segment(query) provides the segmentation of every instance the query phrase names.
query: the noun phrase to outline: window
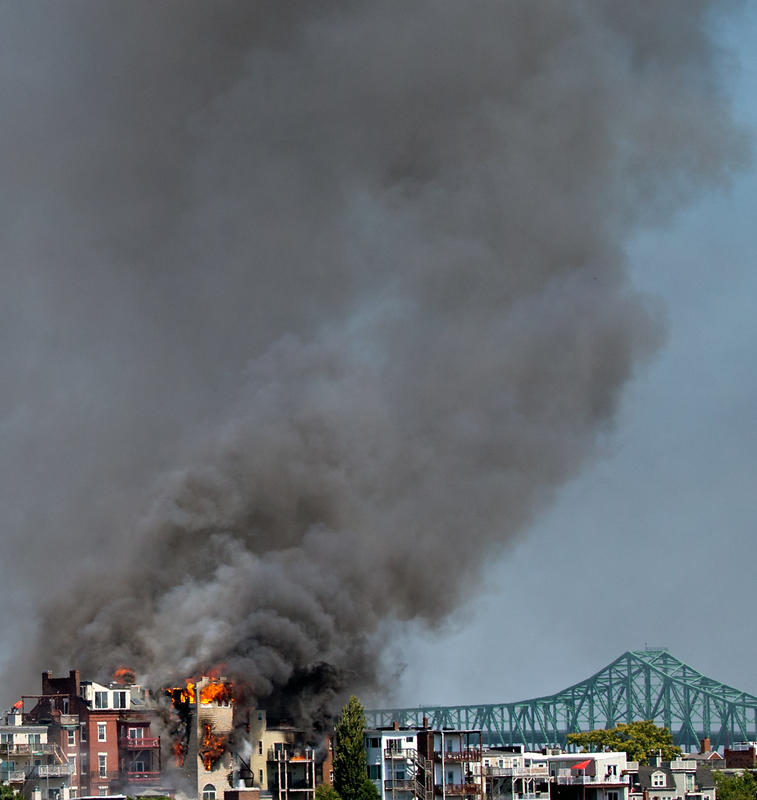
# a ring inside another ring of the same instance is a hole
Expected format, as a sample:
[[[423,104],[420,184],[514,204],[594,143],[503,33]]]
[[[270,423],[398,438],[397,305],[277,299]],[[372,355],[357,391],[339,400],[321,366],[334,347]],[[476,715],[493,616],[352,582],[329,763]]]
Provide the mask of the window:
[[[617,764],[609,764],[607,767],[607,777],[613,776],[617,776]]]
[[[107,754],[98,754],[98,765],[99,777],[103,778],[107,777]]]
[[[108,709],[108,691],[95,691],[95,709]]]
[[[202,800],[216,800],[216,790],[213,784],[207,784],[203,787],[202,794]]]
[[[413,737],[411,736],[407,736],[405,740],[407,743],[412,743],[413,741]]]
[[[261,785],[262,787],[263,779],[263,769],[259,770],[259,782]]]
[[[88,757],[86,753],[82,753],[81,756],[80,762],[81,774],[86,774],[87,772],[88,761]]]
[[[87,728],[86,726],[83,722],[80,726],[80,742],[82,743],[87,742]]]
[[[103,722],[98,722],[97,724],[98,742],[104,742],[107,740],[106,737],[107,723]]]
[[[75,798],[78,796],[77,793],[77,789],[73,787],[69,789],[69,798]]]
[[[258,721],[262,721],[263,719],[263,713],[262,711],[258,711],[257,717]]]
[[[370,737],[366,739],[367,747],[378,749],[380,746],[380,741],[378,737]]]
[[[395,775],[395,779],[399,781],[404,781],[405,779],[405,773],[404,769],[397,769]]]
[[[666,782],[665,778],[665,774],[661,772],[654,772],[651,777],[651,785],[654,787],[664,787]]]
[[[113,691],[113,708],[118,709],[126,709],[126,697],[127,693],[124,691]]]
[[[72,755],[68,757],[68,758],[71,765],[72,773],[70,774],[75,775],[77,770],[76,761],[76,755]]]
[[[610,791],[606,793],[607,800],[618,800],[618,792],[614,791]]]
[[[98,790],[98,795],[101,796],[107,796],[108,794],[108,787],[106,786],[100,786]]]
[[[369,779],[374,780],[381,780],[381,765],[368,765],[368,775]]]
[[[447,783],[450,784],[454,782],[454,774],[452,771],[448,771],[447,774]]]
[[[134,761],[132,767],[131,771],[140,773],[145,772],[145,766],[143,761]]]
[[[67,731],[68,741],[68,745],[73,747],[76,743],[76,732],[74,729],[70,729]]]
[[[259,740],[258,743],[258,754],[261,755],[262,755],[263,751],[263,744],[262,740]]]
[[[67,697],[62,699],[62,713],[64,714],[68,714],[69,712],[69,700]]]
[[[334,781],[334,774],[333,770],[330,770],[329,775],[329,781],[332,785]]]
[[[0,733],[0,744],[13,744],[13,733]]]
[[[41,734],[36,733],[38,734],[29,734],[28,737],[29,744],[41,744]]]

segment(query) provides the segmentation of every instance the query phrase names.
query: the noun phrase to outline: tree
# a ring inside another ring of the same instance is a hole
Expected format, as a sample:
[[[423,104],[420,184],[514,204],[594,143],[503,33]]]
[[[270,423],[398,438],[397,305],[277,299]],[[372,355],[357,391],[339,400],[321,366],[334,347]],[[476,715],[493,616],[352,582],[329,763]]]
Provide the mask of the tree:
[[[334,758],[333,762],[334,774],[334,788],[342,800],[376,800],[379,796],[374,784],[368,777],[366,753],[364,743],[365,717],[363,707],[357,697],[351,696],[347,704],[342,708],[341,715],[336,724],[335,729]]]
[[[332,785],[326,783],[322,783],[316,787],[315,794],[315,800],[341,800],[339,795]]]
[[[757,795],[757,781],[751,772],[745,771],[740,774],[733,775],[717,771],[713,771],[713,776],[716,788],[716,795],[719,800],[754,800]]]
[[[675,759],[681,755],[681,749],[673,744],[672,734],[667,728],[655,725],[651,719],[629,723],[621,723],[611,729],[601,729],[580,733],[567,734],[568,743],[582,747],[584,751],[593,751],[598,752],[607,751],[626,752],[629,760],[647,764],[648,758],[660,753],[663,760]]]

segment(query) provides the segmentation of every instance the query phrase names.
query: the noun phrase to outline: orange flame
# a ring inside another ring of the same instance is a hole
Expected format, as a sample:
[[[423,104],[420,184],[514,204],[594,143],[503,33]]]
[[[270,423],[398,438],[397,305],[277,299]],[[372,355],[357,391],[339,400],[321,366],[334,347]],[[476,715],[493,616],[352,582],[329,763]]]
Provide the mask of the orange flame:
[[[125,685],[130,684],[134,684],[136,681],[136,674],[134,670],[128,667],[120,666],[114,672],[113,678],[115,682]]]
[[[173,745],[172,749],[176,760],[177,766],[182,767],[184,763],[187,751],[187,745],[185,742],[176,740]]]
[[[20,700],[13,704],[13,709],[17,710],[21,710],[22,709],[24,704],[23,700]]]
[[[215,765],[222,756],[226,748],[227,737],[213,734],[213,728],[211,722],[203,722],[203,734],[201,742],[200,753],[206,771],[211,771]]]
[[[234,702],[233,693],[233,687],[231,683],[211,678],[211,682],[200,689],[199,700],[201,704],[207,704],[216,703],[220,705],[228,705]],[[164,692],[172,698],[174,705],[186,703],[194,704],[196,700],[196,682],[188,679],[184,688],[178,687],[167,688]]]

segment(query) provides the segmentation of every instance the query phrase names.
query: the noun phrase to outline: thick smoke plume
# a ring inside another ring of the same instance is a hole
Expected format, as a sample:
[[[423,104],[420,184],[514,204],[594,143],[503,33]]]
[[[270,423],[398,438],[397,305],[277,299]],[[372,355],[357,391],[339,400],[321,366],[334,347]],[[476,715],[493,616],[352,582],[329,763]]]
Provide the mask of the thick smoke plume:
[[[624,246],[640,226],[664,222],[700,188],[723,182],[746,158],[745,137],[732,123],[720,81],[726,64],[711,35],[723,6],[719,3],[539,2],[133,2],[20,4],[2,7],[4,227],[2,469],[6,540],[18,554],[5,568],[22,659],[33,668],[75,666],[100,677],[124,663],[158,687],[222,663],[227,674],[302,720],[332,707],[345,690],[375,686],[378,631],[390,621],[440,622],[475,588],[478,572],[592,455],[634,366],[661,341],[660,313],[626,280]]]

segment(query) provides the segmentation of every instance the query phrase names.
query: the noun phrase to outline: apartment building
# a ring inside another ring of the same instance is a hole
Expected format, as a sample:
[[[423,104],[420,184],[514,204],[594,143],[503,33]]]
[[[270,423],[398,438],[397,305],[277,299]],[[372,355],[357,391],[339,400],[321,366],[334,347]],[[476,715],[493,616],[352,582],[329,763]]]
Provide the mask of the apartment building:
[[[629,800],[630,781],[626,754],[622,752],[600,752],[602,753],[559,754],[546,756],[551,782],[551,797],[555,800]]]
[[[676,760],[664,761],[658,758],[651,759],[649,765],[628,764],[631,778],[630,800],[715,800],[716,791],[712,771],[695,760],[684,757]]]
[[[301,731],[281,721],[271,721],[265,709],[256,709],[251,712],[249,728],[251,748],[249,764],[249,778],[253,787],[259,788],[262,796],[280,800],[313,800],[316,786],[323,782],[333,783],[333,756],[330,739],[324,736],[318,748],[306,742]]]
[[[486,797],[495,800],[550,800],[550,781],[549,770],[546,754],[525,751],[524,745],[510,745],[484,749],[481,762],[482,780]]]
[[[48,726],[24,723],[20,704],[6,715],[4,722],[0,727],[0,781],[9,785],[29,800],[68,800],[77,794],[76,788],[71,788],[71,780],[75,771],[75,762],[70,762],[62,748],[53,740],[48,739]]]
[[[382,800],[433,800],[433,763],[418,752],[418,732],[411,729],[401,729],[397,726],[390,729],[365,730],[365,744],[369,777],[377,787]]]
[[[25,722],[40,724],[48,730],[51,742],[58,746],[73,767],[69,796],[127,794],[136,794],[147,788],[157,789],[161,783],[160,739],[150,735],[150,722],[145,691],[140,686],[116,681],[106,684],[81,680],[79,670],[70,670],[68,677],[54,678],[51,672],[42,673],[42,692],[38,695],[26,695],[21,699],[28,710],[24,715]]]

